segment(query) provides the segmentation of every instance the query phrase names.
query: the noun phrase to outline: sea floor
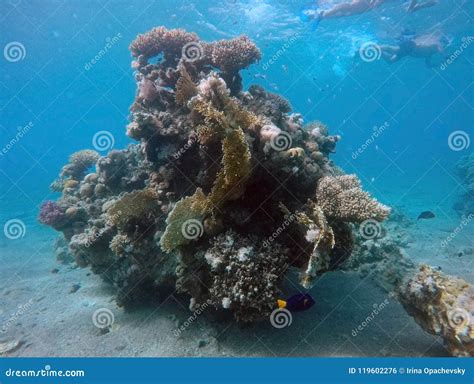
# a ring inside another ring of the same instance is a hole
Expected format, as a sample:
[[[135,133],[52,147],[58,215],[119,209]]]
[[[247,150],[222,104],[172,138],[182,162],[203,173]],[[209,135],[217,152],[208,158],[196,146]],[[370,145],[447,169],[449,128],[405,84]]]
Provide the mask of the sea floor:
[[[230,320],[218,320],[204,310],[195,320],[186,322],[193,314],[188,310],[185,298],[170,295],[157,305],[126,312],[114,304],[113,290],[88,270],[60,264],[55,259],[53,245],[56,233],[35,223],[33,214],[22,218],[27,224],[27,234],[18,240],[0,239],[0,327],[0,349],[7,356],[290,356],[448,356],[440,339],[424,332],[396,301],[380,289],[369,276],[363,279],[356,273],[331,272],[321,277],[311,292],[317,304],[308,311],[294,315],[291,326],[278,330],[268,322],[251,325],[239,325]],[[460,218],[452,211],[452,216],[421,221],[412,220],[411,225],[395,226],[407,243],[406,253],[414,260],[440,267],[445,273],[460,276],[474,284],[473,264],[474,250],[473,241],[474,223],[470,223],[445,248],[440,245],[459,223]],[[92,318],[95,310],[108,308],[114,316],[113,325],[104,331],[95,326]],[[352,331],[370,315],[374,307],[387,299],[388,304],[355,337]],[[2,222],[14,216],[16,212],[2,213]],[[410,206],[409,218],[423,207]],[[288,279],[286,289],[291,291],[293,282]],[[185,330],[175,335],[181,324]]]

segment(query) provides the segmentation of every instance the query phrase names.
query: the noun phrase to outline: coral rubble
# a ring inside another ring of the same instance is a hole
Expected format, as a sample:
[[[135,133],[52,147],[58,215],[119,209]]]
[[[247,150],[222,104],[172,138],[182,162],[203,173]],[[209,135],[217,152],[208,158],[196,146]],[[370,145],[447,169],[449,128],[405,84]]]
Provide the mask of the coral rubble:
[[[243,92],[239,71],[260,59],[260,50],[246,37],[207,43],[193,33],[159,27],[136,38],[131,45],[137,90],[127,134],[138,142],[123,150],[115,150],[100,158],[95,152],[86,150],[73,155],[52,188],[63,193],[58,202],[48,202],[41,208],[40,221],[62,232],[78,265],[89,267],[117,288],[118,304],[128,307],[171,288],[189,296],[191,308],[212,302],[217,310],[231,311],[237,320],[253,321],[267,317],[275,307],[282,279],[290,267],[300,269],[302,286],[310,287],[314,278],[341,265],[350,255],[354,245],[351,224],[370,219],[380,221],[388,217],[389,209],[364,192],[356,175],[345,175],[328,159],[340,137],[329,135],[327,128],[319,121],[305,125],[302,116],[291,112],[291,106],[285,99],[256,85]],[[283,232],[278,226],[285,220],[288,224]]]

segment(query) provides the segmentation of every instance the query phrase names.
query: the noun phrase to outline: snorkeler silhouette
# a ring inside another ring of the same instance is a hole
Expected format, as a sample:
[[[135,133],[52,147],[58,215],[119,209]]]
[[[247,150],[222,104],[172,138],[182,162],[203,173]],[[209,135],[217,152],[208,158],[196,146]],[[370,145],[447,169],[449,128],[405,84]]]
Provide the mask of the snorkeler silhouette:
[[[446,37],[438,34],[430,34],[418,36],[413,32],[407,31],[403,31],[397,39],[399,44],[395,45],[381,45],[380,47],[382,58],[386,61],[392,63],[396,62],[405,57],[424,58],[427,66],[432,67],[436,65],[432,60],[435,55],[442,54],[447,44],[449,43]]]
[[[318,7],[317,1],[306,8],[302,11],[304,21],[311,21],[318,23],[323,19],[346,17],[355,15],[365,13],[386,3],[397,0],[352,0],[349,2],[336,4],[325,10],[319,10]],[[420,3],[419,0],[410,0],[407,10],[409,12],[413,12],[436,5],[438,0],[427,0]]]

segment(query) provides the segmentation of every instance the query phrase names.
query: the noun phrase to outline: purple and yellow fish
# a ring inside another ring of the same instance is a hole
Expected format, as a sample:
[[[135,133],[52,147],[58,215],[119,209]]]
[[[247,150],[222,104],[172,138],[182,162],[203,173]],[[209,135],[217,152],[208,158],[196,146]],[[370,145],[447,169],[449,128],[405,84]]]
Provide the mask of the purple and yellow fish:
[[[315,303],[314,299],[308,294],[299,293],[292,296],[288,299],[286,301],[281,299],[277,300],[278,308],[283,309],[283,308],[287,309],[291,312],[297,312],[304,311],[312,307]]]

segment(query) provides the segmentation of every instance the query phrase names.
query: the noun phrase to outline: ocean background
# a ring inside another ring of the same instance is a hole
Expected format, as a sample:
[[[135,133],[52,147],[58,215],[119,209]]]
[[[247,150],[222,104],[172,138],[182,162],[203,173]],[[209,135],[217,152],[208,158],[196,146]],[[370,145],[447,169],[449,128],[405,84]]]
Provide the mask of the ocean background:
[[[363,15],[322,21],[316,30],[300,18],[300,11],[306,2],[290,0],[223,0],[219,1],[143,0],[0,0],[0,46],[3,50],[9,43],[18,42],[25,48],[21,60],[9,60],[0,55],[0,145],[0,225],[11,219],[20,219],[26,226],[25,236],[13,241],[0,234],[0,261],[5,289],[34,284],[36,274],[42,283],[47,283],[55,263],[52,246],[56,234],[36,221],[38,209],[42,201],[58,197],[48,189],[72,152],[91,147],[94,134],[102,130],[111,131],[117,150],[132,142],[124,133],[136,88],[128,46],[135,36],[159,25],[196,32],[202,39],[211,41],[246,34],[262,49],[262,61],[243,71],[244,88],[256,83],[289,99],[295,113],[301,113],[305,121],[320,120],[328,126],[330,133],[342,136],[332,160],[348,173],[357,173],[367,190],[383,203],[391,206],[413,221],[414,258],[443,266],[450,273],[472,279],[472,252],[461,260],[451,255],[473,247],[473,222],[454,239],[447,254],[439,247],[441,242],[462,220],[452,206],[465,189],[456,173],[456,166],[462,157],[472,152],[474,143],[461,150],[452,150],[448,138],[454,131],[463,131],[472,140],[474,131],[474,94],[473,71],[474,58],[473,1],[443,0],[435,7],[408,14],[401,1],[393,1]],[[382,60],[362,61],[358,49],[365,43],[393,43],[404,28],[420,34],[442,34],[449,43],[445,57],[441,57],[438,65],[428,69],[423,59],[407,58],[391,65]],[[352,155],[373,135],[374,127],[388,127],[357,156]],[[436,219],[416,222],[418,214],[426,210],[434,211]],[[462,52],[448,65],[444,60],[464,45]],[[11,145],[19,130],[29,124],[31,128]],[[70,288],[54,282],[59,297]],[[420,350],[411,353],[420,353],[432,342],[424,337]],[[91,62],[108,43],[110,47],[96,62]],[[100,286],[97,276],[82,276],[84,281],[92,281]],[[42,349],[23,354],[49,353]],[[442,355],[444,351],[437,349],[432,353]],[[91,347],[90,354],[101,354]],[[416,325],[411,324],[416,339]]]

